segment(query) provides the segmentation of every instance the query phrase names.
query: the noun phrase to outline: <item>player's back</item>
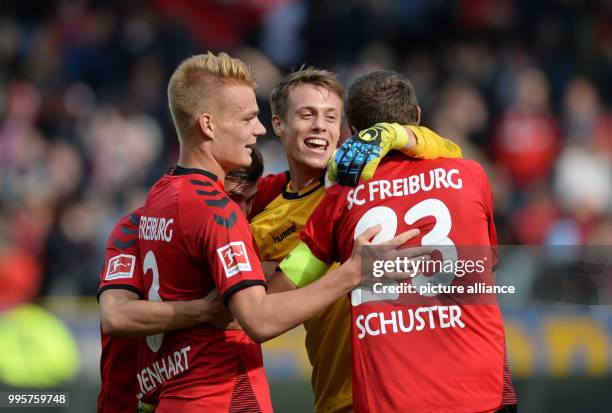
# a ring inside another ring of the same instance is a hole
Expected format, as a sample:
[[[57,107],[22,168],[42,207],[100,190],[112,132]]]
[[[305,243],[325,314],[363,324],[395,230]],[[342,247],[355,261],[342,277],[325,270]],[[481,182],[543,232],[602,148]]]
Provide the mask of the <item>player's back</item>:
[[[478,163],[469,160],[444,158],[424,161],[414,160],[398,154],[393,154],[384,159],[373,178],[350,190],[333,188],[332,191],[340,190],[346,193],[347,214],[343,215],[344,223],[354,228],[361,228],[375,221],[380,221],[383,227],[384,238],[389,239],[403,228],[419,228],[425,243],[437,243],[441,245],[449,241],[463,245],[489,245],[497,241],[495,234],[490,232],[491,207],[492,199],[486,176]],[[351,236],[345,240],[352,244],[352,234],[344,231],[342,236]]]
[[[489,411],[498,408],[509,389],[504,390],[505,373],[504,358],[505,347],[503,325],[497,305],[491,301],[484,304],[473,305],[433,294],[429,297],[403,294],[399,291],[385,290],[379,285],[359,288],[352,293],[353,392],[356,412],[416,411],[455,412]],[[408,229],[419,228],[419,236],[410,241],[411,245],[428,245],[439,251],[437,263],[482,258],[481,264],[489,277],[493,258],[490,245],[497,243],[492,214],[492,199],[486,176],[478,163],[460,159],[412,160],[400,155],[391,155],[384,159],[373,178],[351,189],[334,187],[328,191],[329,200],[324,200],[321,206],[328,210],[314,212],[312,225],[307,225],[304,238],[316,255],[331,262],[333,257],[326,257],[324,250],[338,248],[336,253],[343,262],[351,255],[354,237],[370,227],[380,223],[382,230],[374,241],[383,242]],[[461,280],[438,267],[409,281],[414,287],[440,284],[455,285],[470,280],[471,273]],[[314,222],[331,222],[333,227],[332,244],[307,240],[318,238]],[[479,274],[480,279],[486,278],[486,274]]]
[[[174,171],[161,178],[150,191],[145,204],[139,230],[140,252],[148,300],[189,300],[203,297],[215,287],[218,291],[226,302],[233,292],[251,285],[265,284],[256,255],[253,251],[248,226],[237,205],[227,197],[222,184],[215,176],[207,171],[177,167]],[[139,384],[143,395],[160,390],[160,412],[169,410],[167,403],[174,400],[189,401],[190,408],[202,403],[210,411],[227,411],[229,407],[235,408],[245,401],[238,398],[237,386],[248,395],[252,409],[266,411],[271,410],[260,347],[242,331],[217,329],[206,323],[195,327],[147,337],[145,353],[140,362]]]
[[[159,296],[164,300],[188,300],[202,297],[215,287],[206,264],[206,257],[202,255],[203,251],[194,250],[195,243],[189,240],[189,219],[198,224],[202,220],[194,214],[204,214],[208,212],[204,207],[197,209],[195,204],[198,200],[188,192],[221,193],[212,187],[213,183],[208,180],[201,180],[208,186],[203,186],[186,181],[183,176],[166,175],[153,186],[146,201],[139,229],[142,262],[146,280],[152,280],[152,287],[148,298],[153,301]],[[187,225],[186,229],[183,228],[183,220]]]

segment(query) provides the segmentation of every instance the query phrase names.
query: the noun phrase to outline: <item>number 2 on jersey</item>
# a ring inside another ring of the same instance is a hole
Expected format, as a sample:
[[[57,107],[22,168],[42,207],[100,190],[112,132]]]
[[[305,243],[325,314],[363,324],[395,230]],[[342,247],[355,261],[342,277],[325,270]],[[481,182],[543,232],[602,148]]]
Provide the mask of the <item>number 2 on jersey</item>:
[[[151,286],[148,292],[148,301],[162,301],[159,292],[160,285],[159,282],[159,272],[157,262],[153,251],[149,250],[146,254],[143,263],[143,272],[145,277],[150,270],[152,273],[152,281]],[[146,337],[146,343],[153,352],[157,352],[161,347],[164,335],[163,333],[156,334]]]

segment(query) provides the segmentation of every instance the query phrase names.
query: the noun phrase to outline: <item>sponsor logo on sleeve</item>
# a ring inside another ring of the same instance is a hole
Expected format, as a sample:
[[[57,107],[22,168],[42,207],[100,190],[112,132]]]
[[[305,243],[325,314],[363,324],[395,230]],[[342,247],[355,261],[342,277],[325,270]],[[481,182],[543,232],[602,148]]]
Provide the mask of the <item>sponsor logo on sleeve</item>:
[[[117,279],[128,278],[132,278],[134,270],[136,258],[134,255],[125,254],[121,254],[111,258],[108,262],[107,271],[105,276],[105,280],[110,281]]]
[[[216,249],[224,268],[226,277],[228,278],[242,271],[252,271],[252,268],[250,264],[244,242],[240,241],[236,242],[231,242],[223,247]]]

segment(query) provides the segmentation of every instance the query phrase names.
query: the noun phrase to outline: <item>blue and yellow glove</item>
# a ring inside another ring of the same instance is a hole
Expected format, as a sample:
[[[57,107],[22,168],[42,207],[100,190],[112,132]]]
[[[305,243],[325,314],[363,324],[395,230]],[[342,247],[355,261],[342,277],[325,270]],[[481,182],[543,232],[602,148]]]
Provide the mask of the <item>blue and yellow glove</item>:
[[[384,156],[392,149],[401,149],[405,147],[408,141],[408,134],[402,125],[394,123],[379,123],[362,131],[346,140],[341,147],[328,162],[328,179],[345,186],[356,186],[360,179],[367,180],[371,179],[378,165]]]

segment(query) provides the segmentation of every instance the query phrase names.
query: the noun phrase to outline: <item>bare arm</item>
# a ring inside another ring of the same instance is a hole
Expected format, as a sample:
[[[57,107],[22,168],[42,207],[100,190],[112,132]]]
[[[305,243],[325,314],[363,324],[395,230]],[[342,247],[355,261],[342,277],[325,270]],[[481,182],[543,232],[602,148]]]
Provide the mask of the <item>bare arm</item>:
[[[279,262],[275,261],[272,261],[266,260],[261,262],[262,268],[266,277],[267,281],[268,280],[278,267]]]
[[[347,293],[362,282],[361,265],[361,246],[371,244],[370,240],[380,231],[380,225],[364,231],[356,240],[351,257],[339,267],[329,272],[317,280],[302,288],[296,289],[290,280],[281,274],[274,274],[271,280],[273,288],[281,290],[286,289],[291,290],[267,295],[263,286],[254,286],[246,288],[235,293],[229,298],[229,306],[240,324],[251,338],[258,342],[264,342],[292,328],[313,316],[331,304],[340,296]],[[389,242],[387,248],[393,249],[418,234],[418,230],[410,230],[399,235]]]
[[[143,336],[190,327],[206,322],[210,323],[220,328],[232,320],[233,316],[222,303],[215,289],[204,298],[190,301],[168,301],[164,302],[140,300],[136,294],[127,290],[115,289],[110,289],[103,292],[100,296],[101,319],[102,333],[114,337]]]
[[[260,286],[251,287],[238,291],[230,298],[229,305],[239,322],[252,339],[258,342],[264,342],[294,327],[315,315],[322,309],[330,305],[340,296],[347,293],[360,283],[359,268],[355,268],[353,262],[340,267],[306,287],[273,294],[266,294],[264,287]],[[280,274],[277,278],[284,277]]]
[[[281,271],[277,271],[270,275],[268,282],[268,294],[278,293],[279,292],[290,291],[295,289],[298,287],[285,276]]]

